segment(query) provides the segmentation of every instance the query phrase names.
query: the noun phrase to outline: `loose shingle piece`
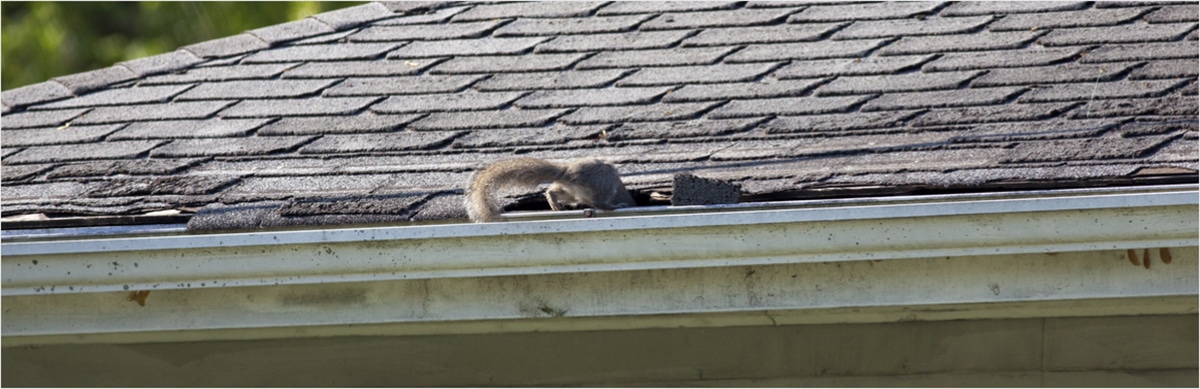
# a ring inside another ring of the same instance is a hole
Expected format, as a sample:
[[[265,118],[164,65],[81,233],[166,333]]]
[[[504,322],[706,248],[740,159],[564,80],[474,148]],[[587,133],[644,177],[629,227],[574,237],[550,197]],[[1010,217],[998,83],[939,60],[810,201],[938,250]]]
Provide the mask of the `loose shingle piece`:
[[[183,47],[178,50],[3,91],[0,127],[1,217],[28,213],[104,217],[166,209],[199,210],[188,226],[197,231],[465,219],[461,196],[472,173],[494,160],[519,156],[559,160],[598,156],[615,163],[637,199],[661,206],[645,192],[674,186],[672,204],[704,206],[753,199],[789,199],[836,195],[878,196],[942,190],[983,191],[1014,188],[1060,188],[1196,182],[1199,169],[1197,3],[1093,2],[857,2],[591,1],[587,2],[369,3]],[[547,209],[522,199],[522,209]]]

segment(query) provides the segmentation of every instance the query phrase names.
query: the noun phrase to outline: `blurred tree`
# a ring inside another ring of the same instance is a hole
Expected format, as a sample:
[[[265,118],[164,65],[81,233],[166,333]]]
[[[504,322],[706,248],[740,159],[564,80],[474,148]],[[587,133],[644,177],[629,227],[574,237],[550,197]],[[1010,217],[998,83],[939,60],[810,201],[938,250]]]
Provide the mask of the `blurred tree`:
[[[237,34],[247,30],[300,19],[313,14],[360,4],[356,2],[21,2],[5,1],[0,4],[0,27],[2,34],[0,45],[0,89],[6,90],[47,80],[53,77],[106,67],[118,62],[168,52],[189,44]]]

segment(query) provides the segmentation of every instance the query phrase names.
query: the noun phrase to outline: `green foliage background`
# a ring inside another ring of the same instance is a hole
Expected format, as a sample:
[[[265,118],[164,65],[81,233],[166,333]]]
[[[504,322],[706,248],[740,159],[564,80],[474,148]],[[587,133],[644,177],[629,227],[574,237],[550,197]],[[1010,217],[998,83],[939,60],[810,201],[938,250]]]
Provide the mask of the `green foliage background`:
[[[0,89],[6,90],[47,80],[53,77],[106,67],[118,62],[172,51],[186,45],[236,34],[252,29],[300,19],[316,13],[357,5],[363,2],[114,2],[23,2],[5,1],[0,4],[0,26],[2,30],[0,80]]]

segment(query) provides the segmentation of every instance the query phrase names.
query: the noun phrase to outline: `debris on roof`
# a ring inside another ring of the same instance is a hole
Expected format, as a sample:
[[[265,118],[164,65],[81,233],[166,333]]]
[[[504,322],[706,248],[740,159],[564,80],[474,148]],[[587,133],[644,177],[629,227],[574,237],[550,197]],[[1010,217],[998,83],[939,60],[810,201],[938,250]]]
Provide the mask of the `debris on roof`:
[[[1198,4],[1190,2],[933,2],[864,3],[716,2],[583,2],[517,3],[402,2],[365,4],[190,46],[172,52],[4,91],[0,154],[5,228],[20,227],[25,214],[127,223],[150,211],[199,209],[188,225],[194,231],[443,220],[465,217],[460,200],[471,172],[495,160],[519,155],[559,160],[596,156],[616,165],[639,200],[669,188],[682,171],[738,186],[744,200],[1197,182]]]

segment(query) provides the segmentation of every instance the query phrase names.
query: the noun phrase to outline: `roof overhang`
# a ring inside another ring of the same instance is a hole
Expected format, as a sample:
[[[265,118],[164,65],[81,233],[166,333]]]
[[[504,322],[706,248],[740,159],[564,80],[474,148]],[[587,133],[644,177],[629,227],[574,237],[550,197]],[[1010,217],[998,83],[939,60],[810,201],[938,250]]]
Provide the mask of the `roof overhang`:
[[[710,209],[683,208],[643,215],[644,209],[580,219],[528,220],[489,224],[464,224],[9,242],[2,244],[4,347],[36,344],[281,338],[350,335],[471,333],[922,320],[1197,313],[1197,192],[1195,184],[1157,187],[800,202]],[[150,291],[141,306],[130,298],[133,291]]]

